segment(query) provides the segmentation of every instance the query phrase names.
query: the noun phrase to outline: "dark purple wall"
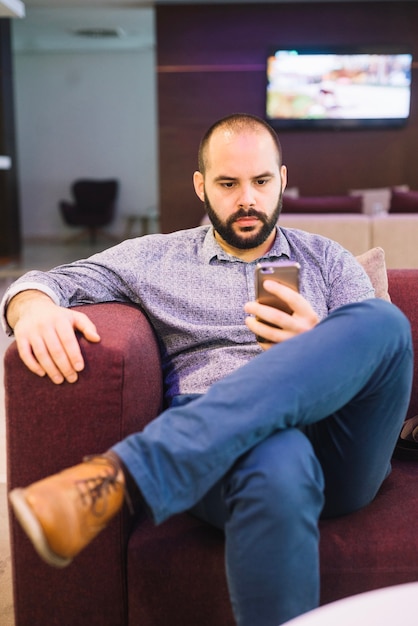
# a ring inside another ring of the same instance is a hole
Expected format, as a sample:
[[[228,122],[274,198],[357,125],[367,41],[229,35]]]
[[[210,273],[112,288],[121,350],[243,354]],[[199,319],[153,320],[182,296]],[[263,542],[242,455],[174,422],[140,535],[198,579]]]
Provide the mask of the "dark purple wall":
[[[342,131],[330,130],[313,131],[289,130],[279,132],[289,173],[289,186],[298,186],[302,195],[346,193],[349,188],[376,187],[406,183],[418,190],[418,2],[364,2],[195,5],[157,6],[160,196],[161,226],[164,233],[197,225],[203,213],[202,205],[195,196],[192,185],[192,174],[195,169],[198,144],[206,128],[219,117],[238,111],[263,115],[265,102],[265,56],[270,46],[405,44],[411,45],[414,57],[411,116],[407,126],[403,129]]]

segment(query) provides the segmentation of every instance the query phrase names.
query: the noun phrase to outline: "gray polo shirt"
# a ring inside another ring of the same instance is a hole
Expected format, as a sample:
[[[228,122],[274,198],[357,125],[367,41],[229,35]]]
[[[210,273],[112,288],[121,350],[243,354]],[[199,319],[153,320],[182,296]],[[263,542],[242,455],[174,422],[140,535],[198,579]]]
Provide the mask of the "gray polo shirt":
[[[48,272],[33,271],[24,275],[8,289],[2,303],[4,328],[10,333],[4,318],[4,311],[10,298],[23,289],[36,288],[50,295],[56,303],[66,307],[78,304],[112,301],[135,303],[145,311],[159,337],[167,400],[180,393],[202,393],[213,383],[261,352],[253,334],[245,327],[244,303],[255,298],[254,271],[257,261],[245,262],[226,253],[215,240],[212,227],[208,225],[167,234],[157,234],[131,239],[87,259],[60,266]],[[301,266],[300,285],[302,293],[322,320],[331,311],[347,303],[374,297],[374,292],[366,273],[352,255],[338,244],[326,238],[294,229],[279,228],[274,244],[264,259],[298,261]]]

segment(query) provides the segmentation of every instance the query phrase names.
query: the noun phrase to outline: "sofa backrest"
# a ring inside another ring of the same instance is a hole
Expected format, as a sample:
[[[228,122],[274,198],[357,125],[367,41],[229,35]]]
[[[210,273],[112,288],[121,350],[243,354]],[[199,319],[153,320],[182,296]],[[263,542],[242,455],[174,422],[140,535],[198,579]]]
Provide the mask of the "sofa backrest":
[[[408,318],[411,324],[414,352],[416,356],[414,366],[414,378],[408,417],[411,417],[418,414],[418,269],[388,269],[389,292],[392,302],[400,308]]]

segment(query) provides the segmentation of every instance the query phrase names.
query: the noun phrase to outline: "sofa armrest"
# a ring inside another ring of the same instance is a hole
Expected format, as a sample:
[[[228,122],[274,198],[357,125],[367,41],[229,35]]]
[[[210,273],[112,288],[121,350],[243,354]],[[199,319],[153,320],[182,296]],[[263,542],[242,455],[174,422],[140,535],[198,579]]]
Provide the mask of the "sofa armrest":
[[[80,337],[80,341],[86,365],[75,384],[54,385],[49,379],[35,376],[21,362],[14,343],[9,347],[5,356],[5,390],[8,488],[22,486],[81,461],[84,455],[100,453],[130,433],[137,431],[158,414],[162,403],[162,378],[158,346],[153,332],[146,318],[135,306],[113,303],[79,306],[96,324],[102,341],[94,345]],[[54,570],[40,562],[15,520],[11,517],[11,534],[16,615],[19,625],[39,623],[58,624],[124,624],[126,612],[125,577],[125,551],[131,520],[125,511],[112,522],[107,532],[100,536],[65,570]],[[92,598],[100,600],[99,606]]]

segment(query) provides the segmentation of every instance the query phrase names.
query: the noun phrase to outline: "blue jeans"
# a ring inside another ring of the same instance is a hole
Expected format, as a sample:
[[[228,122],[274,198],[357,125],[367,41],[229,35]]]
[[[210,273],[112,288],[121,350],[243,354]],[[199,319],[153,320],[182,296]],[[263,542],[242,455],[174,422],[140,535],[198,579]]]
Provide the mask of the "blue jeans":
[[[206,394],[187,402],[187,398],[165,411],[140,433],[132,435],[113,448],[134,478],[157,524],[177,512],[189,510],[225,531],[227,577],[234,615],[239,626],[276,626],[319,605],[318,519],[322,516],[343,515],[366,505],[373,499],[390,469],[390,459],[408,406],[411,388],[413,359],[409,323],[403,314],[392,304],[376,299],[344,306],[332,313],[312,330],[271,348],[211,387]]]

